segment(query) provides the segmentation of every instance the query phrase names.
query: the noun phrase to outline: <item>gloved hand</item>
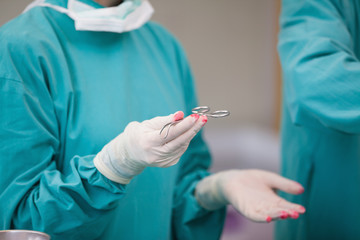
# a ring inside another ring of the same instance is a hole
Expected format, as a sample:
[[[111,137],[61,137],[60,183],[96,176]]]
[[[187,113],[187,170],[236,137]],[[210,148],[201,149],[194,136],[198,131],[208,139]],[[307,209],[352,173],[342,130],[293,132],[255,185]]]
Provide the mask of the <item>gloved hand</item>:
[[[169,167],[177,163],[182,155],[186,150],[189,144],[192,139],[207,121],[207,117],[193,114],[183,119],[184,115],[182,111],[163,117],[156,117],[152,119],[141,122],[132,122],[127,125],[124,131],[109,143],[98,153],[94,159],[95,167],[105,176],[111,180],[119,183],[126,184],[135,176],[141,173],[145,167]],[[183,120],[172,126],[165,140],[159,133],[162,127],[167,123],[176,121]]]
[[[300,194],[304,192],[304,188],[298,183],[280,176],[274,173],[260,170],[230,170],[217,173],[205,178],[198,183],[196,187],[195,196],[200,205],[206,209],[210,210],[214,210],[230,204],[239,212],[249,219],[258,222],[268,222],[279,219],[285,219],[289,217],[296,219],[301,214],[305,212],[305,208],[300,205],[291,203],[280,197],[275,193],[273,189],[278,189],[293,194]]]

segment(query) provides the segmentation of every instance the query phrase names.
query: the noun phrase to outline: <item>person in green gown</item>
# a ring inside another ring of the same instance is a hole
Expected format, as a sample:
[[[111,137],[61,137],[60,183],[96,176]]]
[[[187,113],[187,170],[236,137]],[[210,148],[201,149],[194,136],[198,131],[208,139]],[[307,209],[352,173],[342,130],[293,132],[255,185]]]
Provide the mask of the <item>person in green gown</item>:
[[[302,206],[288,202],[275,194],[273,189],[281,189],[296,195],[304,190],[301,185],[272,173],[256,170],[231,170],[210,175],[208,170],[211,160],[208,149],[199,132],[207,120],[206,116],[191,113],[191,109],[197,106],[196,92],[191,72],[184,51],[176,39],[160,25],[149,20],[153,10],[148,1],[41,0],[32,3],[23,13],[0,28],[0,229],[25,229],[43,231],[55,239],[219,239],[225,216],[225,205],[230,204],[251,220],[263,222],[289,217],[296,218],[305,211]],[[166,123],[180,121],[170,128],[167,138],[160,134],[160,130]]]
[[[282,0],[281,26],[278,45],[279,53],[283,70],[283,93],[282,140],[282,174],[301,183],[306,189],[305,193],[300,196],[290,196],[285,194],[281,195],[289,200],[304,205],[308,211],[296,221],[285,221],[276,223],[275,240],[295,240],[336,239],[351,240],[360,239],[360,134],[360,38],[360,2],[355,0],[338,1],[334,0],[325,1],[307,0]]]

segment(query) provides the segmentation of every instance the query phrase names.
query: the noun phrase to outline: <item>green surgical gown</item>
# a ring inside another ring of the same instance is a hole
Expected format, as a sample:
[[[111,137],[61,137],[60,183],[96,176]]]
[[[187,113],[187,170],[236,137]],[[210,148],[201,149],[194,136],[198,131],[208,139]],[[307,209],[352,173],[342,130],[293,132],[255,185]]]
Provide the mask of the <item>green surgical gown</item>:
[[[297,220],[288,220],[279,222],[276,226],[276,240],[329,240],[333,239],[350,240],[360,239],[360,60],[360,0],[284,0],[282,4],[281,25],[278,47],[283,69],[283,81],[282,152],[282,172],[284,176],[300,182],[305,188],[304,194],[297,196],[282,195],[288,199],[303,204],[306,208],[306,213]]]
[[[198,181],[208,175],[207,170],[211,160],[207,146],[199,134],[193,141],[177,166],[166,168],[147,168],[126,186],[107,180],[93,165],[93,158],[106,144],[124,130],[125,126],[132,121],[141,121],[158,116],[165,116],[181,109],[188,115],[197,104],[193,79],[183,50],[171,34],[158,24],[151,22],[134,31],[122,33],[75,31],[73,20],[66,15],[46,7],[35,7],[0,28],[0,229],[32,229],[49,233],[53,239],[110,239],[218,239],[221,233],[225,214],[224,208],[218,211],[208,211],[200,207],[192,194]],[[66,0],[47,1],[62,6],[66,6]],[[89,0],[84,1],[96,7],[102,7]]]

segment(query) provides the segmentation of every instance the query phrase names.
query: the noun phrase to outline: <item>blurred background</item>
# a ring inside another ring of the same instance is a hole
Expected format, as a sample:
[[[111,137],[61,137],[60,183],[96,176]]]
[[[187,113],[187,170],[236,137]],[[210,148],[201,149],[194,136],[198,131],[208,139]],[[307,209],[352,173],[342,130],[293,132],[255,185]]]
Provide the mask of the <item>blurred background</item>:
[[[219,119],[210,119],[204,131],[205,137],[210,147],[214,160],[212,172],[227,169],[236,168],[240,169],[257,168],[279,172],[279,143],[278,134],[280,99],[280,71],[276,51],[276,43],[278,27],[278,16],[280,9],[280,0],[198,0],[194,1],[186,0],[177,1],[169,0],[150,0],[155,9],[153,20],[159,22],[169,29],[182,43],[187,53],[197,84],[200,105],[210,106],[213,110],[228,109],[231,113],[230,117]],[[228,213],[222,240],[240,239],[245,240],[271,240],[273,233],[273,223],[253,223],[236,213],[232,208],[228,208]],[[32,0],[0,0],[0,26],[5,23],[22,12],[22,11]]]

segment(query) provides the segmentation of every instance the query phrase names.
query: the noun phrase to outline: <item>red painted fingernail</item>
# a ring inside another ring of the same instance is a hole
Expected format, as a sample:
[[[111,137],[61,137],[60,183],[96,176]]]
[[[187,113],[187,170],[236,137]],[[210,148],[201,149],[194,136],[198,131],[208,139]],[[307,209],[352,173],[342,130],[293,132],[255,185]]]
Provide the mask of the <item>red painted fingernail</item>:
[[[296,219],[299,217],[299,213],[295,211],[292,211],[292,213],[290,215],[291,218]]]
[[[207,116],[205,115],[203,115],[202,120],[203,123],[206,123],[208,120]]]
[[[287,219],[288,217],[288,213],[285,211],[281,211],[280,216],[281,219]]]
[[[184,115],[185,114],[181,111],[180,111],[176,113],[175,114],[173,118],[174,121],[177,121],[183,119]]]
[[[298,194],[300,194],[304,193],[305,190],[303,186],[302,188],[301,184],[298,192]]]
[[[269,216],[267,216],[266,220],[269,224],[272,220],[273,219]]]
[[[302,206],[299,207],[299,212],[301,213],[305,213],[306,209]]]
[[[197,120],[199,117],[199,115],[197,114],[191,114],[190,116],[195,118]]]

